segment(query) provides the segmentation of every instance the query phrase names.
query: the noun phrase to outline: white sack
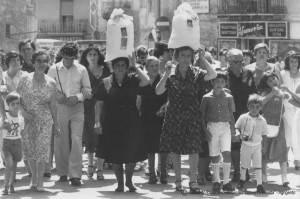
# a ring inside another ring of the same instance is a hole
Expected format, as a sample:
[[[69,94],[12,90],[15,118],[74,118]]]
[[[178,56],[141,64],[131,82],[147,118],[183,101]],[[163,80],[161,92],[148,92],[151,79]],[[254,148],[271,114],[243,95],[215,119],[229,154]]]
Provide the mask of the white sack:
[[[107,40],[106,47],[107,45],[106,53],[106,57],[105,62],[111,61],[116,58],[121,57],[127,57],[132,54],[133,51],[134,53],[134,34],[133,21],[133,17],[131,16],[126,15],[122,9],[114,9],[107,24]]]
[[[199,19],[196,12],[192,9],[191,5],[187,3],[183,3],[175,10],[174,15],[172,22],[172,30],[170,38],[168,44],[168,48],[177,48],[185,46],[188,46],[196,50],[200,48],[200,32]]]

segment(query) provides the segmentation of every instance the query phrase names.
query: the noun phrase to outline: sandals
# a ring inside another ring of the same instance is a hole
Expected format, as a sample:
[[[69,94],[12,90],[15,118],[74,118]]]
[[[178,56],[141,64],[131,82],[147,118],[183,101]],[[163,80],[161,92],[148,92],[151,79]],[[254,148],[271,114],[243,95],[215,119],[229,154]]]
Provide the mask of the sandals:
[[[96,174],[97,172],[97,180],[104,180],[105,179],[103,173],[103,171],[101,170],[97,170]]]
[[[92,178],[94,173],[93,169],[94,171],[94,166],[90,165],[92,166],[88,166],[87,173],[88,178]]]
[[[193,194],[204,194],[204,192],[198,187],[197,186],[197,182],[190,182],[189,185],[190,189],[190,193]]]

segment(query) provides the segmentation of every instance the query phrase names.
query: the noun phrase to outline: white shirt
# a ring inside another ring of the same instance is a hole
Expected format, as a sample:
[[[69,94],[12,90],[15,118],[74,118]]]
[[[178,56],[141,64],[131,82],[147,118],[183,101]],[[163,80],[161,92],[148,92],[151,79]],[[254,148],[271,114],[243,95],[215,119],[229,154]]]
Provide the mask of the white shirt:
[[[9,122],[11,126],[11,130],[9,131],[6,129],[2,129],[3,137],[3,139],[7,139],[12,140],[21,139],[21,132],[24,128],[25,124],[23,116],[22,117],[19,113],[18,117],[11,117],[9,113],[5,114],[7,115],[8,122]],[[2,124],[1,125],[2,127]]]

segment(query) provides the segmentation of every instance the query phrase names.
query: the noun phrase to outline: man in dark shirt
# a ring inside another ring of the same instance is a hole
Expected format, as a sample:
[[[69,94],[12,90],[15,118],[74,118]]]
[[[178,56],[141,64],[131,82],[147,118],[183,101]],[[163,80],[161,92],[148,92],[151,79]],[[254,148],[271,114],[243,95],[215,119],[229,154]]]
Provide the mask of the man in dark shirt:
[[[19,51],[22,56],[24,60],[24,62],[22,66],[22,70],[25,71],[27,71],[29,73],[34,71],[34,68],[32,62],[32,56],[36,49],[36,45],[34,41],[30,39],[26,39],[19,42]]]
[[[247,105],[247,101],[250,94],[256,92],[254,90],[242,81],[243,71],[242,67],[243,65],[243,55],[241,50],[237,49],[230,49],[227,55],[227,61],[229,65],[227,69],[229,78],[228,83],[228,87],[231,92],[232,97],[233,96],[236,108],[236,112],[234,114],[235,120],[237,120],[241,114],[248,112]],[[240,152],[241,142],[232,142],[231,147],[231,151],[232,161],[234,168],[234,172],[233,176],[232,181],[238,181],[240,177]],[[248,171],[247,173],[247,181],[250,177]],[[237,138],[232,138],[233,140]]]

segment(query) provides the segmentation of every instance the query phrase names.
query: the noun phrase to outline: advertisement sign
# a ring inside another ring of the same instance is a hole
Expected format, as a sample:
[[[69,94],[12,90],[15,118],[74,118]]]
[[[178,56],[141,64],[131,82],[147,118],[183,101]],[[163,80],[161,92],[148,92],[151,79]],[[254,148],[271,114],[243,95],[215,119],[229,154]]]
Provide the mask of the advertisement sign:
[[[241,22],[243,23],[239,23],[238,32],[239,37],[248,37],[257,38],[266,37],[266,22]]]
[[[182,0],[182,3],[185,2],[190,4],[195,12],[198,13],[209,13],[209,0]]]
[[[287,22],[267,22],[267,36],[270,38],[287,38]]]
[[[219,29],[220,37],[228,37],[232,38],[233,37],[237,37],[238,35],[238,24],[237,22],[235,23],[220,23]]]

